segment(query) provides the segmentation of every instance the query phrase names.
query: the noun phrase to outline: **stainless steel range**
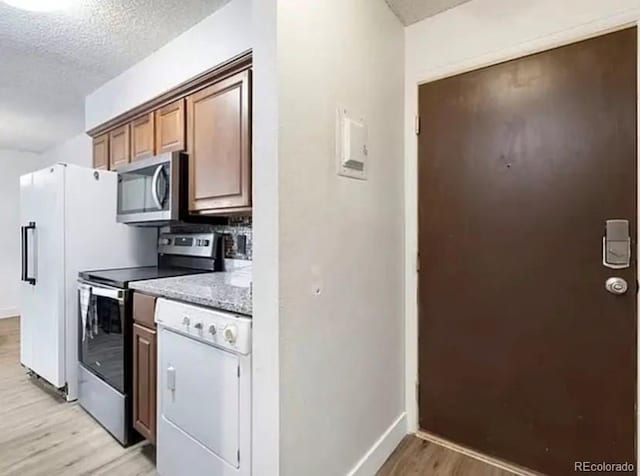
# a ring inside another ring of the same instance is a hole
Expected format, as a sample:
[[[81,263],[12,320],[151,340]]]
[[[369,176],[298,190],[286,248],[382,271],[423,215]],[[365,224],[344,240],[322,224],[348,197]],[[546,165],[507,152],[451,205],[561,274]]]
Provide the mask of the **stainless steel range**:
[[[223,265],[222,250],[222,237],[214,233],[192,234],[161,234],[158,241],[158,266],[86,271],[80,273],[78,283],[79,327],[78,331],[79,381],[79,403],[123,445],[131,444],[140,438],[132,427],[132,380],[133,362],[132,335],[133,330],[131,282],[222,270]]]

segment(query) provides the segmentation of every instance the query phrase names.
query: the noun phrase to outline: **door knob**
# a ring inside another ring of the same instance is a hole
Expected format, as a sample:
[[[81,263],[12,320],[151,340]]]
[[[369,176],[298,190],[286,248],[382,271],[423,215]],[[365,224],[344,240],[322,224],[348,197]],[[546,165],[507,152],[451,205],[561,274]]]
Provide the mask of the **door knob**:
[[[607,291],[613,294],[618,295],[625,294],[628,288],[628,285],[625,279],[618,277],[609,277],[605,283],[605,287]]]

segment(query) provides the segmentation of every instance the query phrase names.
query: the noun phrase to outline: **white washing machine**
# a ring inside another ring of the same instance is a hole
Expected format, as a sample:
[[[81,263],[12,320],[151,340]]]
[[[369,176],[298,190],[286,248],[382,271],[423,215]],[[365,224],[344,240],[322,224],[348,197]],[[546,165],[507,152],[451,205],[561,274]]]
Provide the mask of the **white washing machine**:
[[[251,318],[163,299],[158,299],[155,318],[158,325],[158,380],[157,471],[160,476],[250,476],[251,469]]]

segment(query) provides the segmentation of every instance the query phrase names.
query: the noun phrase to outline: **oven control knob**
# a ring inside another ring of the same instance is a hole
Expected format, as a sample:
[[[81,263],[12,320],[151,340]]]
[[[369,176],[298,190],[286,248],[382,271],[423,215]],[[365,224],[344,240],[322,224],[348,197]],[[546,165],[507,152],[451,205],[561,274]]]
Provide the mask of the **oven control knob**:
[[[203,329],[203,325],[202,322],[197,322],[194,326],[194,328],[200,331]]]
[[[226,341],[231,344],[235,343],[235,342],[237,338],[237,334],[238,332],[236,326],[232,325],[227,325],[224,330],[223,334]]]
[[[208,330],[211,335],[215,335],[217,333],[217,329],[215,325],[213,324],[209,326]]]
[[[185,316],[183,319],[183,325],[188,326],[190,325],[190,321],[189,317]]]
[[[162,246],[166,246],[171,244],[171,240],[168,238],[160,238],[159,240],[159,244]]]

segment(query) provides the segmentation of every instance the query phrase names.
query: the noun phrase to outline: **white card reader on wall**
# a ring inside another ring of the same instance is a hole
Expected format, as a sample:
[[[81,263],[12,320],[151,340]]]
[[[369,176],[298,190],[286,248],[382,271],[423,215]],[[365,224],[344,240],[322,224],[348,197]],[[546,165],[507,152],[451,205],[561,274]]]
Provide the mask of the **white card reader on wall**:
[[[364,118],[357,116],[342,106],[338,106],[336,120],[336,148],[337,170],[338,175],[364,180],[367,178],[367,164],[369,152],[368,147],[368,137],[367,126]]]
[[[603,238],[603,265],[609,268],[616,269],[629,268],[631,261],[631,240],[629,230],[629,221],[620,219],[606,220],[606,226],[605,235]]]

